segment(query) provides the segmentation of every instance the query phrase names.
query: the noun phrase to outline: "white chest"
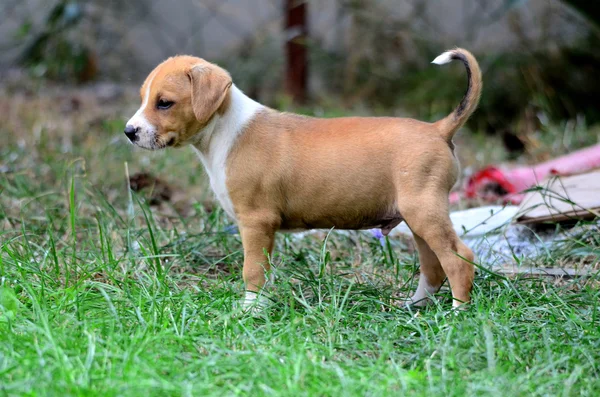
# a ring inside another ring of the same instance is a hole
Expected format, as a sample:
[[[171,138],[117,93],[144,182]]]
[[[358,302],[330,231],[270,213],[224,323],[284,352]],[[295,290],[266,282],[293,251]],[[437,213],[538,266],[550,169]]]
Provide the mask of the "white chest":
[[[226,168],[227,164],[226,163],[227,158],[225,153],[221,156],[207,157],[199,150],[196,147],[192,146],[203,164],[208,174],[211,188],[217,200],[226,213],[235,220],[236,220],[234,208],[227,189]]]

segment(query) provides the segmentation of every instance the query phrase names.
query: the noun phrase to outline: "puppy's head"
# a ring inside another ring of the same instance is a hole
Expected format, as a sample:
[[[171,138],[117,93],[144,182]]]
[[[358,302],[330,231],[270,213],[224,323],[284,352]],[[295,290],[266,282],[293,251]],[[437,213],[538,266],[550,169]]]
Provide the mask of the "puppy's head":
[[[154,69],[146,79],[140,90],[142,105],[132,118],[127,123],[124,132],[131,142],[143,148],[153,150],[164,148],[168,146],[178,147],[195,141],[215,116],[226,111],[229,100],[229,90],[232,83],[230,75],[223,69],[202,59],[188,56],[177,56],[166,60]]]

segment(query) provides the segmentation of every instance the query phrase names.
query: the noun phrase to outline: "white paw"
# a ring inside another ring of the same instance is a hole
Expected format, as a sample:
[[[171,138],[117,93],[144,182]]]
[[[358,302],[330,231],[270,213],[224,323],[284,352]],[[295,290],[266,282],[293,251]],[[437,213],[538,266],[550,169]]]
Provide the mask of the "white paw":
[[[269,304],[270,300],[266,297],[264,292],[257,293],[252,291],[246,291],[245,296],[242,302],[242,309],[244,312],[248,312],[254,315],[263,313],[266,308]]]
[[[463,302],[459,300],[455,299],[453,301],[453,310],[458,311],[463,311],[468,309],[469,307],[469,303],[471,302]]]

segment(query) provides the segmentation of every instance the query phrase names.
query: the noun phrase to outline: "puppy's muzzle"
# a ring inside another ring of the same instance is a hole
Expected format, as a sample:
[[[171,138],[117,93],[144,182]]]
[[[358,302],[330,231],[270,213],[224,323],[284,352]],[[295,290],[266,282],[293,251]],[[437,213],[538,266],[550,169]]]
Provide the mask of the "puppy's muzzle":
[[[139,130],[139,127],[135,127],[131,125],[127,125],[124,130],[124,132],[127,137],[131,142],[135,142],[138,138],[138,136],[137,134]]]

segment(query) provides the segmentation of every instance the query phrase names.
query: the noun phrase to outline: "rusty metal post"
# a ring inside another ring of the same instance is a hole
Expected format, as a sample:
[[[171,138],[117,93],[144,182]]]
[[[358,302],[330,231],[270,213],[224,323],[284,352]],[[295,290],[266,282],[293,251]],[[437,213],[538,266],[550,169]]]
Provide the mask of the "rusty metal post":
[[[286,16],[284,33],[286,41],[286,60],[285,89],[287,94],[297,103],[302,103],[306,101],[307,97],[308,63],[308,56],[307,45],[308,32],[307,19],[308,5],[306,0],[285,0],[285,13]]]

